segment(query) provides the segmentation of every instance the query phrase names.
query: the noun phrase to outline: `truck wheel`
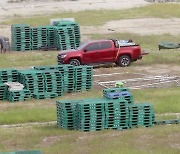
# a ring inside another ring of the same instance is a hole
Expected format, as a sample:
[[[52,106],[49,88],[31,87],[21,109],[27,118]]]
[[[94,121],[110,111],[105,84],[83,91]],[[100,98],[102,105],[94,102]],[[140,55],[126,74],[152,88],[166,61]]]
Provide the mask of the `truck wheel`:
[[[79,66],[80,65],[80,61],[77,59],[71,59],[69,63],[70,64],[75,66]]]
[[[120,57],[118,61],[118,65],[122,67],[126,67],[130,65],[131,64],[131,60],[129,56],[125,55],[124,55]]]

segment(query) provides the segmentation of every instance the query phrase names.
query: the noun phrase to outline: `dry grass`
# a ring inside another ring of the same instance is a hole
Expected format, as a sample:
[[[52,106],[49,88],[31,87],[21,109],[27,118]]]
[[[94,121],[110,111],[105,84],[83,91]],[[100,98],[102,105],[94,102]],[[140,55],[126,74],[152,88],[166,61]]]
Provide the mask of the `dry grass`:
[[[37,127],[28,128],[30,127],[20,128],[12,128],[7,130],[0,128],[0,151],[4,151],[27,150],[42,150],[43,152],[48,154],[57,153],[69,154],[70,153],[77,154],[81,153],[92,154],[96,153],[99,154],[110,154],[108,153],[117,154],[125,154],[134,153],[141,154],[147,153],[160,154],[165,153],[172,154],[178,154],[180,148],[179,144],[180,132],[179,134],[180,125],[169,125],[165,126],[156,126],[152,128],[135,128],[130,130],[122,131],[110,130],[86,133],[77,131],[70,131],[56,128],[55,126]]]

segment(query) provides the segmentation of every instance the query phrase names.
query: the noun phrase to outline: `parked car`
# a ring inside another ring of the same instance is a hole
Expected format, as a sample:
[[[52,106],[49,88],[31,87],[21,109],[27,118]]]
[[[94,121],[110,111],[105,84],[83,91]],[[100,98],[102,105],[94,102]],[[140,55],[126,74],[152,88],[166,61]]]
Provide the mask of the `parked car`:
[[[141,47],[138,45],[134,43],[130,42],[130,44],[123,44],[122,47],[119,43],[119,41],[115,40],[111,39],[113,40],[100,40],[92,41],[84,43],[81,45],[76,49],[70,50],[60,51],[57,57],[58,59],[58,64],[69,64],[77,66],[80,65],[98,64],[107,63],[115,63],[120,66],[123,67],[129,66],[132,62],[139,60],[137,59],[142,59],[142,55],[145,54],[141,52]]]

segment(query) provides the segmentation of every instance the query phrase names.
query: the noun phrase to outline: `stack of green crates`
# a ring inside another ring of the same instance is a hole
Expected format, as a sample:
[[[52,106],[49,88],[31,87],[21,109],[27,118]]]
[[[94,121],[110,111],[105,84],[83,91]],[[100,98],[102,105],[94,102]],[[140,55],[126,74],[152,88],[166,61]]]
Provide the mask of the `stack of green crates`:
[[[55,33],[54,26],[42,26],[40,27],[35,27],[31,28],[32,34],[32,50],[38,50],[42,48],[51,48],[55,47],[56,43],[55,45]]]
[[[104,106],[105,104],[103,99],[87,99],[77,104],[77,130],[86,131],[94,131],[103,130],[105,125],[105,113]]]
[[[63,65],[58,65],[46,66],[42,66],[34,67],[35,70],[40,70],[38,71],[47,70],[56,70],[60,71],[61,74],[63,79],[64,89],[65,92],[82,91],[86,91],[91,89],[92,88],[93,74],[93,67],[91,66],[75,66],[67,64]]]
[[[81,102],[80,100],[76,101],[77,100],[68,100],[66,101],[56,101],[57,111],[57,123],[58,127],[68,129],[76,129],[77,121],[77,103]]]
[[[44,77],[42,72],[37,70],[22,70],[24,71],[19,71],[19,82],[24,85],[25,89],[29,89],[30,90],[32,94],[36,94],[40,93],[45,92],[45,88]]]
[[[12,39],[11,37],[12,50],[17,51],[21,51],[32,50],[31,41],[31,29],[29,25],[25,24],[15,24],[11,26],[11,31]]]
[[[62,75],[63,76],[64,92],[72,92],[76,91],[74,90],[75,88],[74,83],[75,85],[74,69],[74,66],[72,65],[58,65],[58,69]]]
[[[44,49],[42,48],[53,49],[55,48],[61,50],[74,49],[80,46],[80,29],[79,25],[75,22],[69,21],[59,21],[53,26],[46,26],[32,27],[32,29],[29,25],[25,24],[16,24],[12,25],[11,29],[12,41],[12,50],[17,51],[35,50]]]
[[[48,39],[47,46],[50,48],[57,48],[56,44],[55,40],[56,42],[55,35],[55,27],[53,26],[45,26],[47,27]]]
[[[75,91],[75,83],[74,78],[75,80],[74,73],[74,66],[72,65],[66,64],[68,65],[59,65],[45,66],[41,66],[35,67],[33,68],[40,71],[45,70],[58,70],[62,76],[63,86],[63,91],[66,92],[71,92]]]
[[[105,128],[108,129],[108,128],[120,130],[128,129],[129,127],[129,116],[128,103],[123,97],[122,99],[108,100],[105,104],[106,117],[105,122]]]
[[[129,106],[129,115],[130,113],[129,120],[129,126],[132,127],[144,126],[147,127],[152,126],[154,122],[154,118],[155,118],[153,106],[150,104],[147,103],[143,104],[133,104]]]
[[[58,94],[54,92],[48,92],[44,91],[46,92],[41,92],[35,93],[33,94],[33,98],[38,99],[48,99],[46,98],[50,99],[54,98],[58,96]]]
[[[74,67],[75,71],[75,89],[76,93],[78,91],[87,91],[91,89],[92,88],[93,72],[93,67],[91,66],[76,66]]]
[[[97,98],[80,100],[72,100],[58,101],[56,102],[57,110],[57,125],[62,128],[69,129],[74,129],[84,131],[96,131],[106,129],[110,129],[123,130],[131,128],[140,126],[147,127],[153,126],[154,122],[154,110],[152,105],[146,103],[144,104],[134,104],[133,101],[129,102],[125,97],[120,97],[115,99],[111,99],[105,97],[101,98]],[[125,88],[103,89],[104,95],[115,91],[122,91],[129,92],[129,90]]]
[[[12,68],[6,68],[8,69],[3,68],[5,69],[0,69],[0,85],[1,83],[10,82],[17,82],[18,75],[18,71]]]
[[[44,71],[54,70],[58,70],[58,67],[61,65],[49,65],[47,66],[35,66],[34,68],[35,70]]]
[[[55,31],[56,31],[55,33],[56,37],[55,35],[57,45],[60,50],[74,49],[75,48],[79,47],[80,43],[80,30],[79,26],[76,22],[70,21],[60,21],[55,24]]]
[[[23,151],[9,152],[0,152],[0,154],[42,154],[42,152],[37,150],[32,150],[34,151]]]
[[[103,90],[103,94],[104,98],[111,99],[117,99],[122,97],[126,100],[127,100],[129,104],[132,104],[133,102],[133,97],[128,88],[108,88]],[[124,95],[118,95],[122,93],[128,93]]]
[[[0,100],[6,100],[7,96],[7,89],[8,89],[7,85],[3,84],[0,83]]]
[[[44,31],[43,27],[33,27],[32,29],[31,27],[32,35],[32,50],[39,50],[42,46],[47,44],[47,35],[46,28]]]
[[[26,89],[22,89],[24,90],[9,91],[7,93],[7,100],[11,102],[22,101],[24,101],[31,98],[31,96],[32,96],[30,91]]]
[[[40,71],[42,72],[44,76],[45,88],[46,92],[58,93],[57,94],[59,95],[57,96],[62,96],[63,92],[63,79],[61,73],[57,70],[50,70],[46,71],[46,70],[44,71]]]

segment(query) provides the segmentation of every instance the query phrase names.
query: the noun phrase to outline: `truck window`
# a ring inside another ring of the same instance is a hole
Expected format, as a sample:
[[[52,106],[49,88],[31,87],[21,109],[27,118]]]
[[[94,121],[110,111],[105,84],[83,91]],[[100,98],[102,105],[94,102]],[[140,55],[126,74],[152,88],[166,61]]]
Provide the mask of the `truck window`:
[[[99,50],[99,48],[98,43],[95,43],[91,44],[86,47],[86,51],[90,51]]]
[[[108,49],[112,47],[112,44],[109,42],[102,42],[101,45],[101,49]]]

